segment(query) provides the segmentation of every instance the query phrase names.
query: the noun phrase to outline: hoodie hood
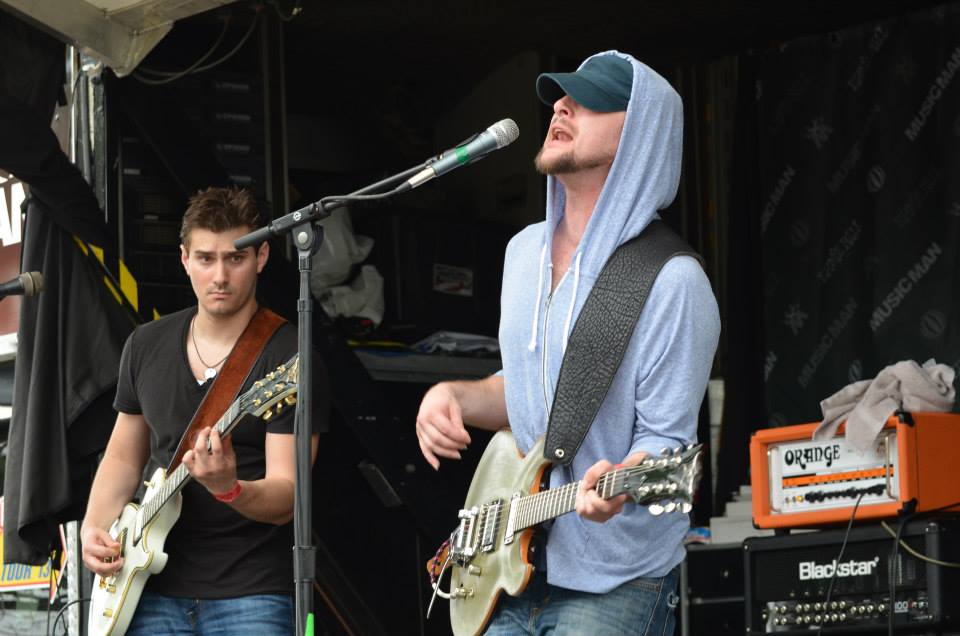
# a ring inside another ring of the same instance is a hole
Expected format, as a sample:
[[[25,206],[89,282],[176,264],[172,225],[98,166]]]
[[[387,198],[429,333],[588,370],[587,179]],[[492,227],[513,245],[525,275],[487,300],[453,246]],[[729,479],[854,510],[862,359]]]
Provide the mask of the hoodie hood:
[[[572,263],[579,262],[581,278],[595,279],[615,249],[640,233],[653,219],[658,218],[658,211],[672,204],[678,189],[681,167],[683,127],[683,108],[680,96],[663,77],[631,56],[617,51],[609,51],[590,56],[616,55],[630,62],[633,68],[633,85],[617,153]],[[566,197],[563,185],[554,176],[547,176],[546,200],[545,255],[550,256],[553,232],[563,215]],[[589,291],[589,285],[580,285],[581,290]]]

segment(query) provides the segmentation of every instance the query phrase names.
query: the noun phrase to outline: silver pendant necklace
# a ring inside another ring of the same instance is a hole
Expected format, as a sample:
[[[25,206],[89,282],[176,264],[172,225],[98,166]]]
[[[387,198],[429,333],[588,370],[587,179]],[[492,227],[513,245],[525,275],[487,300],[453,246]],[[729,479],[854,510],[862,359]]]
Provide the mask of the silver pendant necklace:
[[[198,359],[205,368],[203,374],[206,382],[212,379],[218,374],[218,368],[229,356],[232,350],[218,362],[216,364],[212,365],[207,364],[203,359],[198,348],[195,335],[195,321],[196,317],[195,315],[191,322],[191,337],[197,357]]]

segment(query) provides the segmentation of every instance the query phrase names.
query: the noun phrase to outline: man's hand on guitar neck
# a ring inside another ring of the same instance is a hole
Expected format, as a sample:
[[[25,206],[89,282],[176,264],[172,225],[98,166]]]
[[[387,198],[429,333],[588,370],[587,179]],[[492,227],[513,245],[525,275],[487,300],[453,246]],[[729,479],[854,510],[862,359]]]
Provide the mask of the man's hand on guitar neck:
[[[182,461],[191,475],[211,493],[215,495],[225,493],[231,490],[237,482],[236,458],[230,438],[222,439],[217,431],[207,427],[199,432],[196,442],[193,448],[185,453]]]
[[[599,461],[589,468],[580,482],[576,498],[576,512],[583,518],[599,523],[604,523],[617,514],[621,512],[628,496],[624,494],[608,499],[603,499],[597,492],[595,488],[598,479],[603,475],[619,468],[637,466],[648,454],[643,452],[638,452],[630,455],[616,466],[605,460]]]

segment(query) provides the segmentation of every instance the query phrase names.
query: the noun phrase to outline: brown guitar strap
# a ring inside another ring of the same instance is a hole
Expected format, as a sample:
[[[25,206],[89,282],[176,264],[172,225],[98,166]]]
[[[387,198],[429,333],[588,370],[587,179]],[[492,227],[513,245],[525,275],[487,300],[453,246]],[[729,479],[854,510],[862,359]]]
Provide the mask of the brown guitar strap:
[[[221,370],[217,375],[180,441],[166,474],[170,475],[181,463],[184,454],[194,446],[199,432],[206,427],[212,427],[227,409],[235,398],[263,348],[279,327],[287,321],[268,309],[260,307],[240,336]]]

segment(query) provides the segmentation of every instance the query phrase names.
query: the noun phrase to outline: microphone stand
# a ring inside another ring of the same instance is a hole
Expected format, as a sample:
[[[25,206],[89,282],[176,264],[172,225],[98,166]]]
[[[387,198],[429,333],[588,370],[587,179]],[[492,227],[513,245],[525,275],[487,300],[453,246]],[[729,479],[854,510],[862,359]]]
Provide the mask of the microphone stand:
[[[312,364],[313,352],[312,339],[313,301],[310,290],[310,281],[314,257],[323,241],[323,228],[315,224],[330,215],[331,211],[353,201],[383,199],[411,188],[405,183],[392,190],[375,194],[370,194],[415,174],[432,162],[426,162],[341,197],[327,197],[277,219],[235,241],[235,249],[242,250],[249,246],[257,246],[272,236],[292,235],[298,254],[299,286],[298,311],[298,396],[295,413],[296,475],[294,521],[295,543],[293,547],[297,632],[297,636],[314,636],[313,593],[312,586],[316,576],[316,547],[312,542],[311,436],[312,432]]]

